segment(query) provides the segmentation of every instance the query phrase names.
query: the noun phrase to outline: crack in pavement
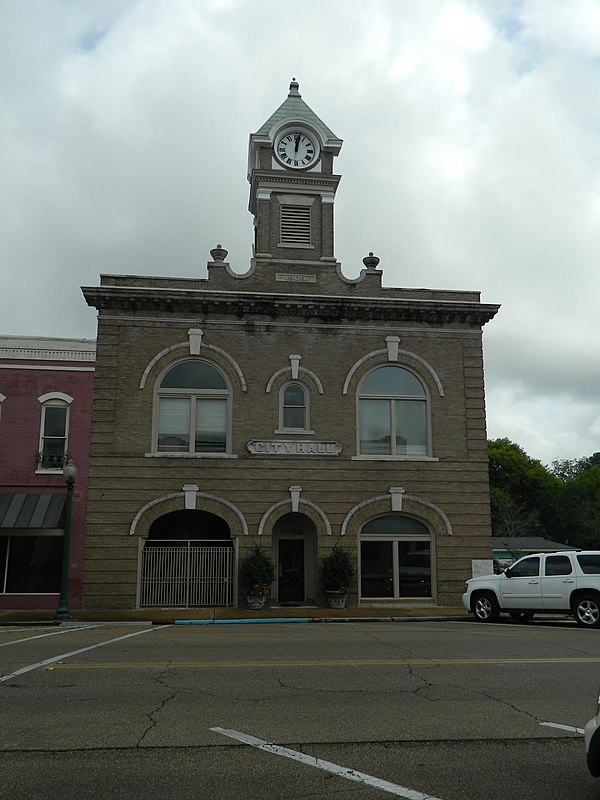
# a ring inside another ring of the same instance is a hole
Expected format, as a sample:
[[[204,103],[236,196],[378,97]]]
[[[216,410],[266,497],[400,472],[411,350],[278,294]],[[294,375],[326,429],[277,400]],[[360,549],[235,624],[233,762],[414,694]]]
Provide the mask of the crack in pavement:
[[[491,701],[505,706],[518,714],[522,714],[539,724],[544,720],[531,712],[520,708],[507,699],[494,696],[483,690],[454,683],[433,683],[417,672],[417,668],[410,663],[406,663],[410,676],[424,684],[410,692],[415,695],[432,702],[439,702],[439,697],[429,698],[423,693],[430,689],[439,689],[449,688],[469,693],[474,693]],[[405,654],[408,660],[414,653],[408,648],[403,648],[391,643],[383,641],[372,632],[365,632],[365,636],[374,640],[380,644],[391,648]],[[589,651],[563,645],[565,650],[571,650],[576,653],[590,655]],[[421,656],[435,665],[437,659]],[[538,639],[536,635],[531,636],[534,631],[530,628],[527,633],[533,638]]]
[[[172,689],[171,694],[164,698],[156,708],[151,711],[146,715],[149,720],[149,724],[146,729],[142,734],[136,744],[135,749],[139,748],[143,746],[143,741],[158,724],[158,720],[156,717],[165,707],[168,703],[174,699],[179,691],[166,683],[167,676],[175,672],[168,663],[166,668],[159,673],[155,678],[155,682],[168,689]]]
[[[441,688],[446,687],[460,690],[464,692],[475,694],[486,699],[504,706],[519,714],[525,715],[539,724],[542,720],[532,712],[517,707],[514,703],[507,699],[494,696],[484,690],[475,688],[471,686],[467,687],[456,683],[447,683],[435,684],[428,681],[414,670],[411,665],[407,665],[409,668],[411,676],[422,681],[425,685],[416,689],[413,693],[433,702],[439,702],[439,698],[430,698],[424,697],[419,693],[429,689]]]

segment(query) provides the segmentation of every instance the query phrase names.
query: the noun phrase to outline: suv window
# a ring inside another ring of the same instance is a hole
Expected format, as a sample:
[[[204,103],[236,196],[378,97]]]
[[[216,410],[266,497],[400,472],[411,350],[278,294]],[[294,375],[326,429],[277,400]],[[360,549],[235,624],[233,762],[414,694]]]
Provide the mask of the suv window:
[[[572,566],[570,558],[567,556],[547,556],[545,563],[545,576],[553,576],[568,575],[572,573]]]
[[[535,556],[522,559],[512,566],[510,568],[511,575],[514,577],[525,577],[538,576],[540,572],[540,556]]]
[[[600,574],[600,554],[580,554],[576,557],[584,574]]]

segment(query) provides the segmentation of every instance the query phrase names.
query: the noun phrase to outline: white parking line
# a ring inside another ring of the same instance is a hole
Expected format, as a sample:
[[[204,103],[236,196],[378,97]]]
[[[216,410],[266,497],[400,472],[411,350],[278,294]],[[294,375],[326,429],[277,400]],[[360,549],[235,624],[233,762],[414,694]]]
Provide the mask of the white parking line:
[[[85,630],[96,627],[98,627],[93,625],[83,627],[63,629],[58,631],[53,631],[48,633],[40,634],[17,640],[1,643],[0,647],[3,647],[17,644],[33,640],[66,633],[70,632],[74,630]]]
[[[56,630],[56,625],[37,625],[34,627],[30,625],[30,626],[19,628],[12,626],[5,626],[0,623],[0,634],[8,634],[19,633],[27,631],[29,632],[32,630]]]
[[[169,626],[164,625],[153,628],[146,628],[140,631],[128,634],[111,639],[83,648],[56,656],[22,668],[12,673],[0,677],[0,683],[4,682],[25,673],[63,660],[70,657],[113,643]]]
[[[584,729],[557,723],[547,722],[540,722],[539,724],[546,727],[555,728],[583,735],[584,733]]]
[[[355,770],[351,769],[286,748],[282,747],[234,730],[212,727],[211,730],[267,752],[292,759],[299,762],[325,771],[372,788],[381,790],[406,800],[439,800],[439,798],[400,786]]]

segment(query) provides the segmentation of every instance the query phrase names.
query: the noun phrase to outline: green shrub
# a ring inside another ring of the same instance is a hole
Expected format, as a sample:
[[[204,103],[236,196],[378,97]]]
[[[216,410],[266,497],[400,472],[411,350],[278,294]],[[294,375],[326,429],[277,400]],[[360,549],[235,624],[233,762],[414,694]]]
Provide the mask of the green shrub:
[[[339,545],[335,545],[329,554],[323,559],[321,573],[323,587],[325,591],[338,591],[347,592],[355,573],[352,559],[349,552]]]
[[[259,596],[267,596],[270,592],[271,584],[275,576],[275,568],[270,555],[262,546],[256,544],[247,556],[243,557],[239,562],[238,575],[240,585],[247,594]]]

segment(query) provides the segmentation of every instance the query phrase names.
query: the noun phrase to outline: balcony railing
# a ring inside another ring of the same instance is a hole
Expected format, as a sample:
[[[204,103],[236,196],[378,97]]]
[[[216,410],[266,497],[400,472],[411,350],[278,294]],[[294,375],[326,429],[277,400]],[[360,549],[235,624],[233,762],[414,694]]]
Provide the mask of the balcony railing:
[[[42,451],[37,453],[37,468],[44,470],[52,470],[61,471],[67,462],[69,457],[64,448],[64,442],[54,442],[50,443],[46,443]]]

